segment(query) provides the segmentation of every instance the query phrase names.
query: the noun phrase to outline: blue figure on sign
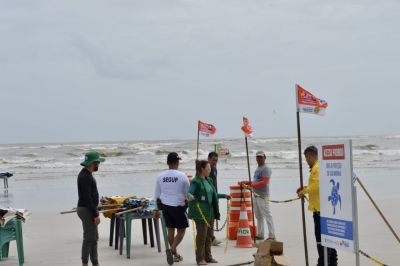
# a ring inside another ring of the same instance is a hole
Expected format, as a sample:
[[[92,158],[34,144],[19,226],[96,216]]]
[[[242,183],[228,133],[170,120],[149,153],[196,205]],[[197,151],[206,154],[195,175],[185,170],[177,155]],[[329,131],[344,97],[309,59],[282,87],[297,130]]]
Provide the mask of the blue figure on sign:
[[[341,197],[339,193],[339,183],[338,181],[335,185],[335,181],[332,179],[331,178],[330,183],[332,183],[332,187],[331,194],[332,195],[328,196],[328,201],[330,201],[333,207],[333,212],[334,216],[336,212],[336,206],[338,203],[339,201],[340,205],[340,210],[341,208]]]

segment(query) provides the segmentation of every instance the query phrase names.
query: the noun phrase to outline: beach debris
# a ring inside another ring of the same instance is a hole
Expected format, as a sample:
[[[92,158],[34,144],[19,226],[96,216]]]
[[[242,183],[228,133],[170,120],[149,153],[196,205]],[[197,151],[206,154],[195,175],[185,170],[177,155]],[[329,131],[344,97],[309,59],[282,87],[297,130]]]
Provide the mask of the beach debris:
[[[8,178],[12,177],[14,175],[11,173],[7,172],[5,173],[0,173],[0,178],[2,178],[4,182],[4,189],[8,189]]]
[[[115,214],[121,215],[121,210],[125,212],[123,213],[136,211],[140,213],[145,213],[154,211],[156,208],[156,203],[152,199],[141,197],[143,198],[139,198],[135,196],[130,196],[126,197],[120,196],[113,196],[109,197],[102,197],[100,201],[100,205],[98,207],[99,213],[103,213],[106,218],[111,218]],[[71,210],[65,211],[60,212],[60,214],[64,214],[73,213],[77,212],[77,208],[72,208]]]
[[[24,209],[3,208],[0,208],[0,226],[3,227],[7,224],[7,222],[15,218],[20,219],[24,222],[27,220],[30,215],[30,213],[28,210]]]
[[[237,266],[248,265],[254,263],[254,261],[247,261],[249,262],[245,262],[236,264],[231,264],[227,266]]]
[[[341,208],[341,197],[339,193],[339,190],[340,184],[338,181],[335,185],[335,180],[331,179],[330,182],[331,184],[332,182],[332,187],[331,194],[332,195],[328,196],[328,201],[330,201],[332,205],[333,209],[333,213],[335,216],[336,210],[336,206],[339,202],[340,204],[340,210]]]
[[[258,248],[256,253],[252,255],[255,258],[254,265],[259,266],[290,266],[286,259],[283,255],[283,242],[278,241],[274,240],[266,240],[264,241],[253,245]]]

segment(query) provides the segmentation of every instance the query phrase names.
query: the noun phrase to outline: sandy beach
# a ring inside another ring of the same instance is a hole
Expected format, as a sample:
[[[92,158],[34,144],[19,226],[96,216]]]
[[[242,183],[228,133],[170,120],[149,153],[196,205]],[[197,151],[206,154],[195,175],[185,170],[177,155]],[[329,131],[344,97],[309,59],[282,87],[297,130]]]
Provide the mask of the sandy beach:
[[[153,198],[156,178],[167,166],[167,154],[177,152],[181,158],[178,171],[194,176],[196,159],[204,160],[211,151],[219,151],[217,192],[228,194],[230,186],[252,178],[257,167],[256,151],[264,151],[273,176],[261,176],[264,185],[269,182],[271,199],[283,201],[297,197],[296,189],[300,187],[299,154],[306,186],[310,168],[302,154],[307,146],[336,142],[320,152],[333,161],[342,160],[347,164],[332,162],[332,169],[325,168],[322,184],[321,203],[330,205],[336,218],[322,217],[322,229],[333,237],[320,242],[352,248],[352,223],[345,216],[354,218],[351,179],[356,172],[396,232],[400,236],[400,128],[396,118],[400,111],[399,71],[400,67],[400,1],[348,0],[344,1],[292,0],[135,0],[0,0],[0,87],[2,99],[0,106],[0,173],[12,173],[7,191],[3,190],[0,178],[0,208],[27,209],[32,214],[23,225],[25,266],[81,266],[82,224],[76,213],[60,215],[78,205],[77,179],[85,153],[95,151],[106,160],[94,175],[100,197],[129,196]],[[400,266],[399,243],[357,183],[359,249],[387,265]],[[131,258],[109,246],[110,220],[101,216],[98,247],[100,266],[135,265],[167,265],[164,242],[161,234],[162,252],[143,244],[141,221],[133,222]],[[281,204],[270,203],[277,239],[284,243],[284,254],[291,266],[305,266],[301,202],[297,201]],[[219,265],[231,265],[252,261],[256,248],[238,249],[234,240],[228,242],[228,251],[224,252],[226,234],[224,230],[215,234],[222,244],[211,249]],[[196,265],[193,234],[191,226],[178,250],[185,260],[174,265]],[[310,266],[318,264],[312,213],[306,210],[307,234]],[[0,266],[18,265],[17,248],[13,240],[8,257],[0,262]],[[339,266],[356,265],[355,254],[338,251]],[[351,140],[352,148],[344,160],[344,145],[335,145],[338,140]],[[223,198],[219,203],[222,222],[228,217],[226,202]],[[373,261],[361,256],[361,266],[377,265]],[[317,202],[316,190],[311,190],[311,201]],[[339,234],[347,234],[345,240],[338,240]],[[89,174],[91,187],[95,183]],[[90,193],[96,200],[98,193]]]
[[[82,233],[80,219],[74,214],[60,215],[60,211],[71,209],[74,205],[76,197],[76,178],[72,176],[67,178],[31,180],[27,180],[22,177],[15,180],[10,180],[10,188],[8,198],[1,194],[1,204],[21,208],[27,208],[33,212],[30,218],[23,226],[26,265],[80,265],[80,252]],[[381,260],[388,265],[398,265],[398,244],[363,193],[359,189],[359,220],[360,246],[363,251]],[[121,257],[116,250],[108,245],[110,220],[102,217],[100,227],[99,254],[101,265],[167,265],[164,246],[162,242],[162,252],[158,253],[156,248],[144,245],[140,222],[134,222],[132,237],[131,259],[127,259],[125,250]],[[301,221],[301,213],[299,201],[291,203],[271,205],[279,240],[283,241],[285,255],[291,264],[297,266],[305,265]],[[146,196],[152,196],[153,180],[157,174],[156,172],[110,177],[103,176],[100,171],[97,177],[100,195],[126,195],[134,193]],[[395,188],[378,182],[375,178],[361,172],[360,176],[366,176],[364,182],[376,199],[385,214],[396,230],[400,229],[396,221],[400,221],[400,213],[398,209],[399,196],[395,193]],[[225,241],[221,245],[212,249],[215,258],[219,261],[219,265],[228,265],[252,260],[252,255],[257,249],[241,249],[235,248],[235,241],[229,241],[227,254],[224,253]],[[279,199],[285,199],[290,198],[298,183],[297,178],[282,178],[276,170],[276,177],[272,184],[272,197]],[[185,260],[173,265],[195,265],[192,231],[189,227],[183,242],[178,249]],[[312,214],[307,212],[307,231],[311,266],[316,260],[316,251],[313,233]],[[221,186],[226,193],[229,185],[240,179],[231,176],[241,176],[245,172],[231,171],[220,171]],[[339,265],[355,265],[355,258],[353,254],[343,252],[339,252]],[[0,265],[17,265],[16,248],[14,242],[10,249],[10,257]],[[221,201],[222,220],[226,217],[226,203]],[[370,261],[362,257],[360,265],[376,265]],[[394,172],[392,177],[386,177],[387,183],[397,183]],[[217,233],[217,237],[221,240],[225,240],[225,231]],[[148,180],[144,184],[136,181],[144,178]]]

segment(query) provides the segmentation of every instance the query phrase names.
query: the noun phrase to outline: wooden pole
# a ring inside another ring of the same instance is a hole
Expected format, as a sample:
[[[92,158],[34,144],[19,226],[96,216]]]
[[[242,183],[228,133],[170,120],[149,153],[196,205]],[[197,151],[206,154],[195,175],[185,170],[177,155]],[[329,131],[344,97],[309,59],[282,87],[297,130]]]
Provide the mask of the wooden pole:
[[[197,146],[196,157],[196,161],[198,160],[199,156],[199,145],[200,129],[200,121],[198,121],[197,134]]]
[[[131,209],[116,213],[115,215],[117,216],[125,214],[130,212],[134,212],[139,210],[143,207],[139,207]]]
[[[214,144],[214,152],[218,153],[217,152],[217,144]],[[218,228],[218,221],[219,220],[215,219],[216,225],[217,230]],[[217,191],[218,193],[217,184],[217,176],[215,182],[215,183]]]
[[[300,122],[300,118],[299,111],[297,111],[297,125],[298,145],[299,161],[300,181],[300,186],[302,190],[303,188],[303,179],[302,164],[301,139]],[[304,244],[305,254],[305,258],[306,266],[309,266],[308,254],[307,237],[306,230],[305,211],[304,202],[304,198],[305,197],[301,198],[302,219],[303,233]]]
[[[77,209],[72,209],[74,210],[64,211],[60,212],[60,214],[66,214],[73,213],[77,212]]]
[[[248,143],[248,139],[246,135],[245,137],[246,151],[247,157],[248,175],[249,181],[251,185],[251,179],[250,162],[249,158]],[[251,197],[252,216],[253,220],[253,227],[254,243],[256,243],[255,227],[254,206],[253,201],[253,197]]]
[[[373,199],[363,184],[358,177],[356,179],[374,206],[376,210],[377,210],[381,217],[384,221],[388,227],[389,229],[395,237],[396,238],[398,242],[400,242],[400,238],[399,237],[382,212]]]

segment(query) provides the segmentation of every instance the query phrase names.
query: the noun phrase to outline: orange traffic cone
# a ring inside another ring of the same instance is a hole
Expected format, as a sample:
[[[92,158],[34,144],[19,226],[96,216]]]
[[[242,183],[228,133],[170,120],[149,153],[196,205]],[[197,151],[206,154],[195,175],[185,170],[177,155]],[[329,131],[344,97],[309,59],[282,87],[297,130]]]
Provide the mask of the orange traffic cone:
[[[240,218],[237,233],[237,240],[236,247],[241,248],[251,248],[252,246],[252,241],[250,227],[249,227],[247,211],[246,206],[243,202],[241,205]]]

